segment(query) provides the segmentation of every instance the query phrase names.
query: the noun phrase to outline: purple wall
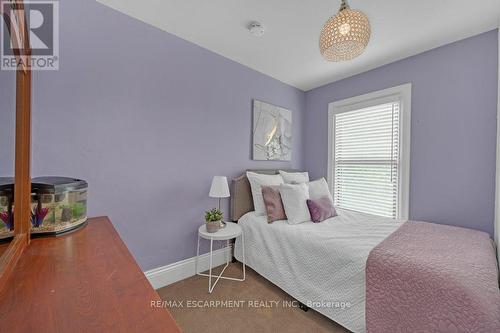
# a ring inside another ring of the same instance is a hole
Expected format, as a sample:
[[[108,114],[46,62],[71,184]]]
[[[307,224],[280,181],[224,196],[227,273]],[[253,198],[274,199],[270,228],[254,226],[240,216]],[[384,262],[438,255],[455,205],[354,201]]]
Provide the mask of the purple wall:
[[[305,93],[181,39],[140,22],[93,1],[73,0],[60,2],[61,61],[59,72],[35,72],[33,111],[33,175],[57,174],[81,177],[90,183],[89,206],[91,216],[108,215],[141,266],[145,270],[175,262],[195,255],[197,229],[203,222],[203,210],[216,206],[218,201],[207,196],[213,175],[235,176],[248,168],[302,167],[302,119],[305,108]],[[268,162],[251,161],[251,115],[253,97],[292,109],[294,126],[294,154],[292,163]],[[12,154],[2,155],[1,174],[12,172],[4,166],[12,162]],[[1,122],[14,111],[2,102]],[[0,73],[9,88],[12,83],[4,72]],[[224,209],[228,212],[226,199]]]
[[[15,131],[14,133],[15,119],[15,72],[6,72],[0,70],[0,176],[9,176],[13,174],[14,167]]]
[[[328,103],[410,82],[412,86],[411,180],[410,187],[410,218],[479,229],[493,234],[495,166],[498,58],[498,47],[497,30],[495,30],[423,53],[307,92],[304,134],[304,165],[313,178],[327,175],[327,171]]]

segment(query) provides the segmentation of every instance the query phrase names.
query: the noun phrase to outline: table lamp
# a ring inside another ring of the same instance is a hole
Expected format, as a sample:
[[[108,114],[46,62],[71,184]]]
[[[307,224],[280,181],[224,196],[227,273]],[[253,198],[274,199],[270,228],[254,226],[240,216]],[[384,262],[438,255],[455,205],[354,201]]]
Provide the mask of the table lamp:
[[[221,210],[220,206],[221,198],[225,198],[230,197],[230,193],[227,178],[223,176],[214,176],[212,182],[209,194],[209,197],[214,198],[218,198],[218,209]],[[224,228],[226,226],[224,222],[221,223],[221,228]]]

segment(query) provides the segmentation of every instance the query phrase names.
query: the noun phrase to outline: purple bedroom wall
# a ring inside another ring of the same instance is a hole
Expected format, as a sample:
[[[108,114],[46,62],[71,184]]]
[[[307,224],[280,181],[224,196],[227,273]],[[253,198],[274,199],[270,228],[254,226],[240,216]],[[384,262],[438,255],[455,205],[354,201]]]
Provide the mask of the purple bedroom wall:
[[[299,90],[95,2],[86,0],[60,1],[60,71],[34,73],[32,175],[66,175],[86,179],[89,183],[89,216],[108,215],[144,271],[195,256],[197,228],[203,223],[203,211],[217,206],[217,201],[208,197],[212,177],[216,175],[235,177],[248,168],[302,168],[302,119],[305,108],[305,93]],[[293,112],[293,162],[257,162],[251,160],[252,98],[286,107]],[[13,122],[13,104],[3,103],[3,96],[12,97],[14,82],[9,73],[0,72],[2,93],[0,123]],[[13,131],[8,124],[1,136],[0,175],[11,174],[13,153],[3,149],[13,144]],[[228,200],[224,200],[224,211],[228,214]]]
[[[500,178],[500,133],[498,132],[500,128],[500,31],[498,34],[498,79],[497,116],[497,150],[496,181],[496,195],[495,200],[496,204],[495,221],[495,240],[497,247],[497,257],[500,261]],[[499,25],[500,23],[500,17],[499,19]]]
[[[14,129],[15,125],[15,93],[16,77],[15,72],[0,71],[0,177],[5,176],[9,176],[13,174],[14,167],[15,135]]]
[[[412,83],[412,113],[410,199],[410,218],[477,229],[493,234],[495,187],[495,167],[498,59],[498,29],[477,36],[453,43],[310,91],[306,93],[306,114],[304,126],[304,165],[313,178],[327,176],[328,103],[406,83]]]

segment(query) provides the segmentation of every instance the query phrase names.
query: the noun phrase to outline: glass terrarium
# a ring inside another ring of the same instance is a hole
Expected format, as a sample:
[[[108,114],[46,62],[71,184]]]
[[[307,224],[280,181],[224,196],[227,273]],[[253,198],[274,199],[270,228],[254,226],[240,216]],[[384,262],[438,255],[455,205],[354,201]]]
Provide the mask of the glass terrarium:
[[[31,231],[32,235],[57,234],[69,231],[84,225],[87,220],[87,184],[84,180],[62,177],[39,177],[32,180],[32,200],[31,204],[32,208],[31,221],[32,226]]]
[[[13,216],[13,204],[14,182],[13,178],[4,177],[0,177],[0,240],[7,239],[13,236],[14,223]]]

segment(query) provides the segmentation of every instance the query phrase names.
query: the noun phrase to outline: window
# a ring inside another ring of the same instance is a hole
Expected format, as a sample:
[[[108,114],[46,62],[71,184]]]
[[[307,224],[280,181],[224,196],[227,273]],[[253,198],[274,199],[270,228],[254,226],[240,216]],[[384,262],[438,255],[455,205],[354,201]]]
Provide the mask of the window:
[[[334,197],[335,204],[338,208],[398,219],[408,219],[410,141],[411,107],[411,84],[404,85],[332,103],[329,107],[329,152],[328,175],[329,184]]]

